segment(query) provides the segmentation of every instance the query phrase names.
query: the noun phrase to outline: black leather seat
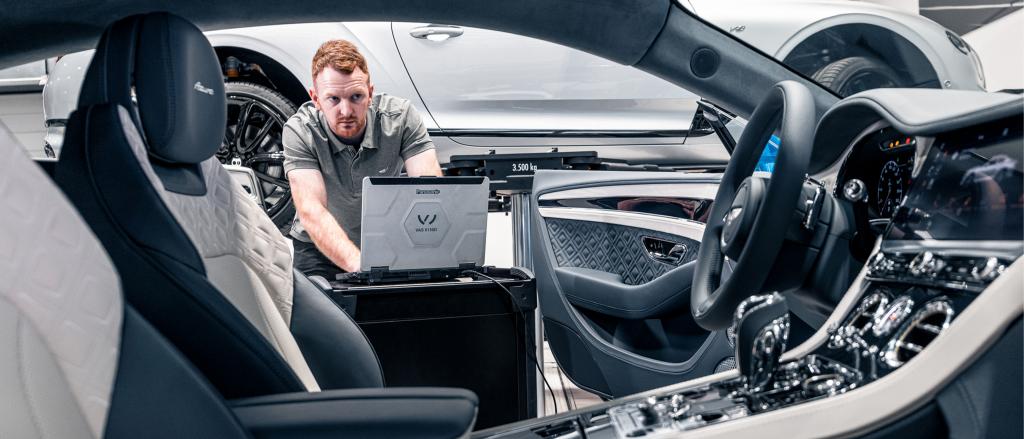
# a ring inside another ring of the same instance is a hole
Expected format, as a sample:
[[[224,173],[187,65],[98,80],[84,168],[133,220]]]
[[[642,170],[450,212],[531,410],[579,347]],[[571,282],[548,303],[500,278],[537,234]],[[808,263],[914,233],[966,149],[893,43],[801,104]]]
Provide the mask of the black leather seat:
[[[34,165],[7,129],[0,124],[0,196],[10,208],[0,209],[0,248],[11,253],[0,259],[0,336],[0,414],[0,438],[54,437],[205,437],[238,438],[250,437],[216,392],[162,337],[122,300],[118,277],[106,253],[69,203],[38,166]]]
[[[34,165],[4,125],[0,126],[0,197],[8,207],[0,210],[0,252],[7,252],[0,262],[0,351],[0,438],[203,438],[296,437],[308,438],[369,437],[451,438],[467,436],[472,429],[478,401],[471,392],[459,389],[425,388],[356,389],[289,393],[225,401],[203,376],[123,299],[119,277],[105,251],[76,211],[38,166]]]
[[[324,292],[292,268],[291,245],[263,212],[238,186],[214,157],[224,136],[226,109],[223,80],[217,57],[203,34],[191,23],[164,12],[126,18],[111,25],[104,33],[83,85],[78,110],[71,115],[55,178],[107,250],[121,276],[127,301],[195,364],[227,398],[324,389],[383,387],[383,378],[377,357],[361,330]]]

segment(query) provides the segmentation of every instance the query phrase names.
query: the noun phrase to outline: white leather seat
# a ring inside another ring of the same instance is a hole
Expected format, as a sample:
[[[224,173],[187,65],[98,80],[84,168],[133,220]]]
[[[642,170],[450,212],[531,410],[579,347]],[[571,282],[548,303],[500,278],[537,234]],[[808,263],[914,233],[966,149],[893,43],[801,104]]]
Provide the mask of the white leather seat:
[[[213,389],[153,329],[123,304],[119,279],[106,253],[75,210],[40,168],[32,162],[5,126],[0,126],[0,197],[5,205],[0,214],[0,326],[0,438],[25,438],[168,437],[182,435],[192,437],[248,437]],[[139,377],[148,377],[151,382],[139,382]]]

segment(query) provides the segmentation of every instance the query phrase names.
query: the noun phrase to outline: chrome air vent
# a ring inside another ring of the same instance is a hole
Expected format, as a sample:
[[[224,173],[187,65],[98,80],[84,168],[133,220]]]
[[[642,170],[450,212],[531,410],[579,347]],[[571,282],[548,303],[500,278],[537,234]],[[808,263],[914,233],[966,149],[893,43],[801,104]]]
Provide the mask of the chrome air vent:
[[[863,335],[872,325],[877,315],[881,313],[887,306],[890,300],[889,296],[885,293],[875,292],[865,298],[850,317],[848,325],[856,330],[859,334]]]
[[[923,308],[916,312],[900,330],[894,338],[890,340],[881,354],[883,363],[893,368],[900,367],[926,348],[951,322],[954,312],[949,302],[942,299],[926,303]]]

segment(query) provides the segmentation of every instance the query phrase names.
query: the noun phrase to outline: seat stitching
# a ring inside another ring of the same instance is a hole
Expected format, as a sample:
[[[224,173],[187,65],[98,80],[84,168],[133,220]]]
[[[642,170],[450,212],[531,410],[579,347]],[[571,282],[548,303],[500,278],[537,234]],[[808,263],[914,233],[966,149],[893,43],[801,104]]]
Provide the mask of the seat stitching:
[[[285,359],[286,362],[290,363],[289,359],[284,355],[284,351],[277,334],[274,330],[263,308],[263,305],[257,297],[256,302],[256,307],[268,331],[273,339],[276,349],[280,352]],[[245,265],[247,269],[249,265]],[[232,255],[236,257],[238,256]]]
[[[27,402],[27,407],[31,418],[36,430],[39,434],[39,437],[44,438],[48,437],[36,411],[36,403],[28,389],[27,384],[29,375],[24,364],[24,347],[22,341],[24,323],[24,319],[19,317],[16,326],[16,335],[15,339],[16,343],[15,351],[18,371],[18,375],[25,378],[20,380],[21,388]]]
[[[206,280],[202,259],[194,245],[190,246],[199,262],[199,270],[187,263],[135,241],[111,210],[106,198],[97,196],[97,201],[117,237],[127,245],[129,251],[146,262],[148,266],[162,275],[179,290],[188,291],[187,287],[160,262],[154,259],[148,252],[160,254],[193,270]],[[290,381],[297,383],[302,388],[304,384],[291,367],[280,351],[271,346],[272,351],[279,355],[286,368],[279,368],[262,356],[257,343],[238,335],[234,328],[220,321],[219,316],[195,295],[184,295],[186,299],[197,304],[202,312],[211,317],[210,321],[219,325],[238,342],[240,347],[266,366],[270,373],[282,380],[280,384]],[[89,130],[92,125],[90,119],[94,110],[100,106],[88,106],[85,111],[84,152],[86,156],[85,164],[93,193],[102,194],[95,178],[97,173],[93,172],[90,156],[90,145]],[[122,127],[121,135],[125,137],[125,141],[131,147],[126,130],[135,126],[125,119],[127,112],[115,105],[111,105],[120,116],[118,120]],[[174,214],[153,185],[141,185],[152,189],[161,200],[161,205],[170,216]],[[207,285],[216,291],[216,287],[207,281]],[[253,324],[249,323],[250,327],[259,334]],[[222,298],[230,304],[226,297],[221,294]],[[246,319],[239,311],[239,318]],[[263,338],[269,346],[269,340]],[[186,231],[181,231],[187,235]]]
[[[161,146],[168,147],[175,140],[173,134],[175,131],[174,127],[176,123],[177,100],[175,82],[173,80],[164,82],[169,90],[167,96],[172,97],[166,102],[170,110],[165,113],[167,116],[166,125],[161,135],[161,140],[166,143]],[[163,53],[170,56],[166,65],[170,72],[170,78],[176,78],[175,65],[170,45],[170,38],[167,26],[163,27],[164,32],[160,35],[165,47],[166,52]],[[165,24],[169,24],[167,18],[163,16]]]

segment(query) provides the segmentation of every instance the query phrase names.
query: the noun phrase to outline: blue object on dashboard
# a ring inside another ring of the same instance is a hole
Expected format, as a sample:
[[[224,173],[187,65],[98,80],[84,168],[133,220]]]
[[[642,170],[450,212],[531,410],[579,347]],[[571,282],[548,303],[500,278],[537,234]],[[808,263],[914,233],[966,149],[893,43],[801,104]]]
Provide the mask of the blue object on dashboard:
[[[763,172],[772,173],[773,171],[776,159],[781,142],[780,138],[773,134],[765,146],[754,170],[756,172],[760,171]]]

